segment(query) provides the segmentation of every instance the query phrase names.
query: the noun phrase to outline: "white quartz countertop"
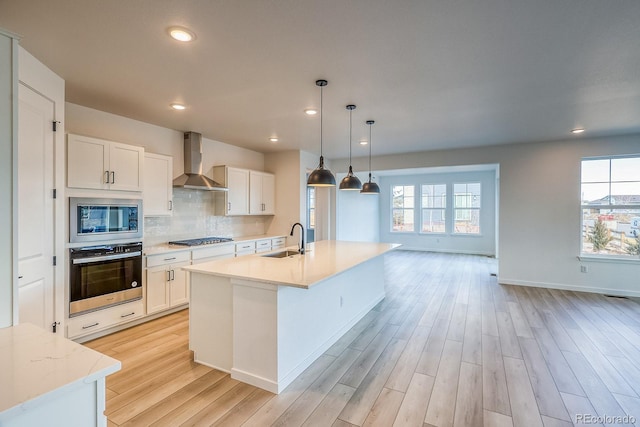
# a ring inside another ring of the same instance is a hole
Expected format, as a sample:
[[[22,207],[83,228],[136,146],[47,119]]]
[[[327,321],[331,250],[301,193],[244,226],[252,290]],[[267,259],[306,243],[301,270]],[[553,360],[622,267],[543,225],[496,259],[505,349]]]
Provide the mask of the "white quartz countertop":
[[[172,252],[196,250],[215,246],[235,244],[238,243],[266,239],[270,239],[284,237],[284,235],[254,235],[252,236],[233,237],[233,241],[212,244],[208,245],[190,246],[184,246],[165,243],[148,246],[143,249],[144,255],[151,255],[168,253]]]
[[[78,383],[89,383],[121,369],[121,363],[117,360],[67,339],[60,334],[54,334],[28,323],[0,329],[0,421],[6,417],[12,416],[48,398],[53,398],[60,392]]]
[[[192,272],[220,276],[258,281],[272,284],[308,288],[330,277],[340,273],[368,260],[381,255],[400,246],[399,244],[335,241],[320,241],[308,245],[305,254],[282,258],[265,257],[260,254],[239,257],[231,259],[220,260],[184,267],[183,269]]]

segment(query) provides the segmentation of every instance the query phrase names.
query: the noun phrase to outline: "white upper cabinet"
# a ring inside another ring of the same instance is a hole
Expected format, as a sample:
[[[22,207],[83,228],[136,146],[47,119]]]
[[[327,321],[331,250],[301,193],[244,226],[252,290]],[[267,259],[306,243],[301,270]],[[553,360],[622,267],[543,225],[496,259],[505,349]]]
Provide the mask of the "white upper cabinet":
[[[274,201],[275,197],[275,189],[274,187],[275,179],[274,175],[269,173],[225,166],[216,166],[214,169],[214,180],[221,183],[227,187],[229,191],[216,195],[216,205],[215,210],[217,215],[273,215],[275,211]]]
[[[274,201],[275,195],[275,191],[274,187],[275,181],[274,175],[267,173],[254,171],[250,171],[250,177],[249,181],[250,195],[249,194],[250,206],[249,213],[253,215],[273,215],[275,212]]]
[[[143,206],[144,216],[170,216],[173,212],[172,191],[173,173],[173,161],[172,157],[164,155],[149,153],[145,153],[144,158],[144,177]]]
[[[67,144],[67,186],[73,188],[98,189],[130,191],[142,191],[143,177],[144,149],[140,147],[78,135],[69,134]]]
[[[215,210],[217,215],[249,215],[249,170],[242,169],[224,166],[216,166],[214,169],[214,180],[222,184],[229,189],[225,192],[219,192],[216,196],[216,203]]]

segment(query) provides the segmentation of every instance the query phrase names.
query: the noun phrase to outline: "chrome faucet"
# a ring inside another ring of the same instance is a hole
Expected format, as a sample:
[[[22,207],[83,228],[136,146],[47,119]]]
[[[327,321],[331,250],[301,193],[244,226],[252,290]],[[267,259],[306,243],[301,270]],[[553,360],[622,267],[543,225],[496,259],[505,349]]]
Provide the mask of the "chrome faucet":
[[[294,224],[293,225],[291,229],[290,236],[293,236],[296,225],[300,226],[301,231],[300,234],[301,238],[299,246],[299,252],[302,256],[305,252],[304,231],[304,226],[300,223],[298,222]]]

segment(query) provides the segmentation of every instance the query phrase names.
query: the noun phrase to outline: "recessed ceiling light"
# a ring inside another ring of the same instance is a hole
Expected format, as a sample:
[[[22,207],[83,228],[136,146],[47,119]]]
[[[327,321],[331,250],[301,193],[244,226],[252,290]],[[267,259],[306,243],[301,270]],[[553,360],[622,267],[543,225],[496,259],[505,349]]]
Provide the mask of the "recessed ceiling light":
[[[574,134],[579,134],[584,132],[586,130],[583,128],[576,128],[570,131]]]
[[[368,141],[364,140],[362,141],[360,141],[359,144],[363,146],[367,145],[368,143]]]
[[[268,139],[270,140],[268,141],[273,142],[278,142],[278,138],[276,137],[272,137]]]
[[[318,110],[314,109],[306,109],[304,110],[305,114],[312,116],[317,114],[318,112]]]
[[[168,30],[169,35],[174,39],[178,41],[185,42],[190,42],[196,38],[194,33],[188,29],[184,27],[179,27],[170,27]]]
[[[182,104],[177,103],[173,103],[169,105],[174,109],[177,110],[185,110],[186,108],[186,106]]]

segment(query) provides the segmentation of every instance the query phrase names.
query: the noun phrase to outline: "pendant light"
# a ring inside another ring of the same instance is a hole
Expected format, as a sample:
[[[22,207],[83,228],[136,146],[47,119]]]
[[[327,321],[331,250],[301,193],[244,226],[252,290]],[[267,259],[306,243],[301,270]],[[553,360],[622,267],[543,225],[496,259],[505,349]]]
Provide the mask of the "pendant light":
[[[346,109],[349,110],[350,123],[349,130],[349,164],[348,173],[342,180],[339,187],[340,190],[361,190],[362,185],[358,177],[353,174],[351,158],[352,158],[352,152],[351,148],[352,142],[352,111],[357,107],[351,104],[346,106]]]
[[[308,178],[307,185],[315,187],[326,187],[335,186],[336,184],[335,178],[329,169],[324,168],[323,147],[322,121],[323,103],[323,87],[327,85],[327,80],[317,80],[316,85],[320,87],[321,93],[320,116],[320,134],[321,152],[318,167],[312,171]]]
[[[380,193],[380,189],[378,185],[374,182],[372,182],[371,163],[371,147],[372,143],[371,138],[371,127],[375,122],[372,120],[367,120],[366,123],[369,127],[369,178],[368,182],[364,183],[360,192],[362,194],[371,194],[376,195]]]

